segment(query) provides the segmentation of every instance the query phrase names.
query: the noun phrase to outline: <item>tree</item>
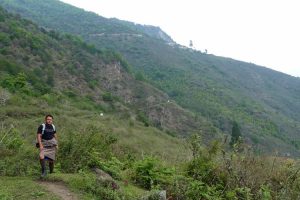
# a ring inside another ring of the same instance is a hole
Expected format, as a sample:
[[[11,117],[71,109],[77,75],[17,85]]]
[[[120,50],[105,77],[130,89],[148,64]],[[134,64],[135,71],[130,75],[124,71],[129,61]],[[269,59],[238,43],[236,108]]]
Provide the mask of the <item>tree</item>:
[[[9,75],[6,77],[4,79],[1,84],[4,88],[6,88],[11,91],[14,92],[21,90],[26,90],[28,85],[27,80],[27,76],[23,73],[19,73],[15,76]]]
[[[234,145],[235,144],[239,141],[242,135],[241,134],[240,128],[237,122],[235,121],[234,120],[233,124],[231,136],[230,146],[233,147]]]
[[[192,40],[190,40],[189,47],[192,48],[193,48],[193,44]]]

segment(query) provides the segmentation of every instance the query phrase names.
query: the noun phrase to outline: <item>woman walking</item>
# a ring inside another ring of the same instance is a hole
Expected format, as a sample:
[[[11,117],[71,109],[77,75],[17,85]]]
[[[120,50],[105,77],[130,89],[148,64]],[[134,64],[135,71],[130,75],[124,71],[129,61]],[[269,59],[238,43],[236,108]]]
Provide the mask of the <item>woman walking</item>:
[[[58,141],[56,130],[54,125],[53,124],[53,116],[51,115],[46,115],[45,118],[45,123],[41,124],[38,128],[37,133],[37,144],[39,148],[40,152],[39,156],[40,160],[42,175],[41,173],[41,177],[45,177],[47,173],[46,172],[46,160],[48,160],[49,164],[50,173],[53,173],[54,169],[54,164],[56,152],[56,151],[58,147],[57,139]]]

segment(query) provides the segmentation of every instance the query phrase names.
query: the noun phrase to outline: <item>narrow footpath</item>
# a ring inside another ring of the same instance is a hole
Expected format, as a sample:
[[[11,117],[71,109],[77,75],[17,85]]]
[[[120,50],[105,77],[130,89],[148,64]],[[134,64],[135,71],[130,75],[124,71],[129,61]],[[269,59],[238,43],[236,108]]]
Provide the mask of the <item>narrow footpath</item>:
[[[38,181],[38,184],[42,185],[40,186],[44,186],[44,188],[50,192],[51,192],[57,196],[64,200],[78,200],[78,199],[77,195],[70,191],[63,183],[59,182],[54,182],[42,181]]]

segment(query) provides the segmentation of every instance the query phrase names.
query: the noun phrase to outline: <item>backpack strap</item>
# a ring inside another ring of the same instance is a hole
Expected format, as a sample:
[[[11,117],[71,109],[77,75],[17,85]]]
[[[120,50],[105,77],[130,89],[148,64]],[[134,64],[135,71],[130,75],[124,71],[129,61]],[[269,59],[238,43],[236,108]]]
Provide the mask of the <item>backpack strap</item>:
[[[44,122],[42,125],[42,134],[43,136],[46,126],[46,124]],[[53,131],[55,131],[55,127],[53,123],[52,125]]]
[[[42,125],[42,136],[44,134],[45,128],[46,126],[44,122]]]

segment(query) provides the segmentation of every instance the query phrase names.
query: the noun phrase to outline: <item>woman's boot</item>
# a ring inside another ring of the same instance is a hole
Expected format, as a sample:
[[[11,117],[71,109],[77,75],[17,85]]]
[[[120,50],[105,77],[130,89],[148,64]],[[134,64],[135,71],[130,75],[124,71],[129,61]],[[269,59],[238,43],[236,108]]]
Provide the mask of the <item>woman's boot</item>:
[[[54,161],[49,161],[49,165],[50,173],[53,173],[54,171]]]
[[[46,164],[45,159],[40,159],[41,169],[42,173],[41,176],[42,178],[46,176]]]

